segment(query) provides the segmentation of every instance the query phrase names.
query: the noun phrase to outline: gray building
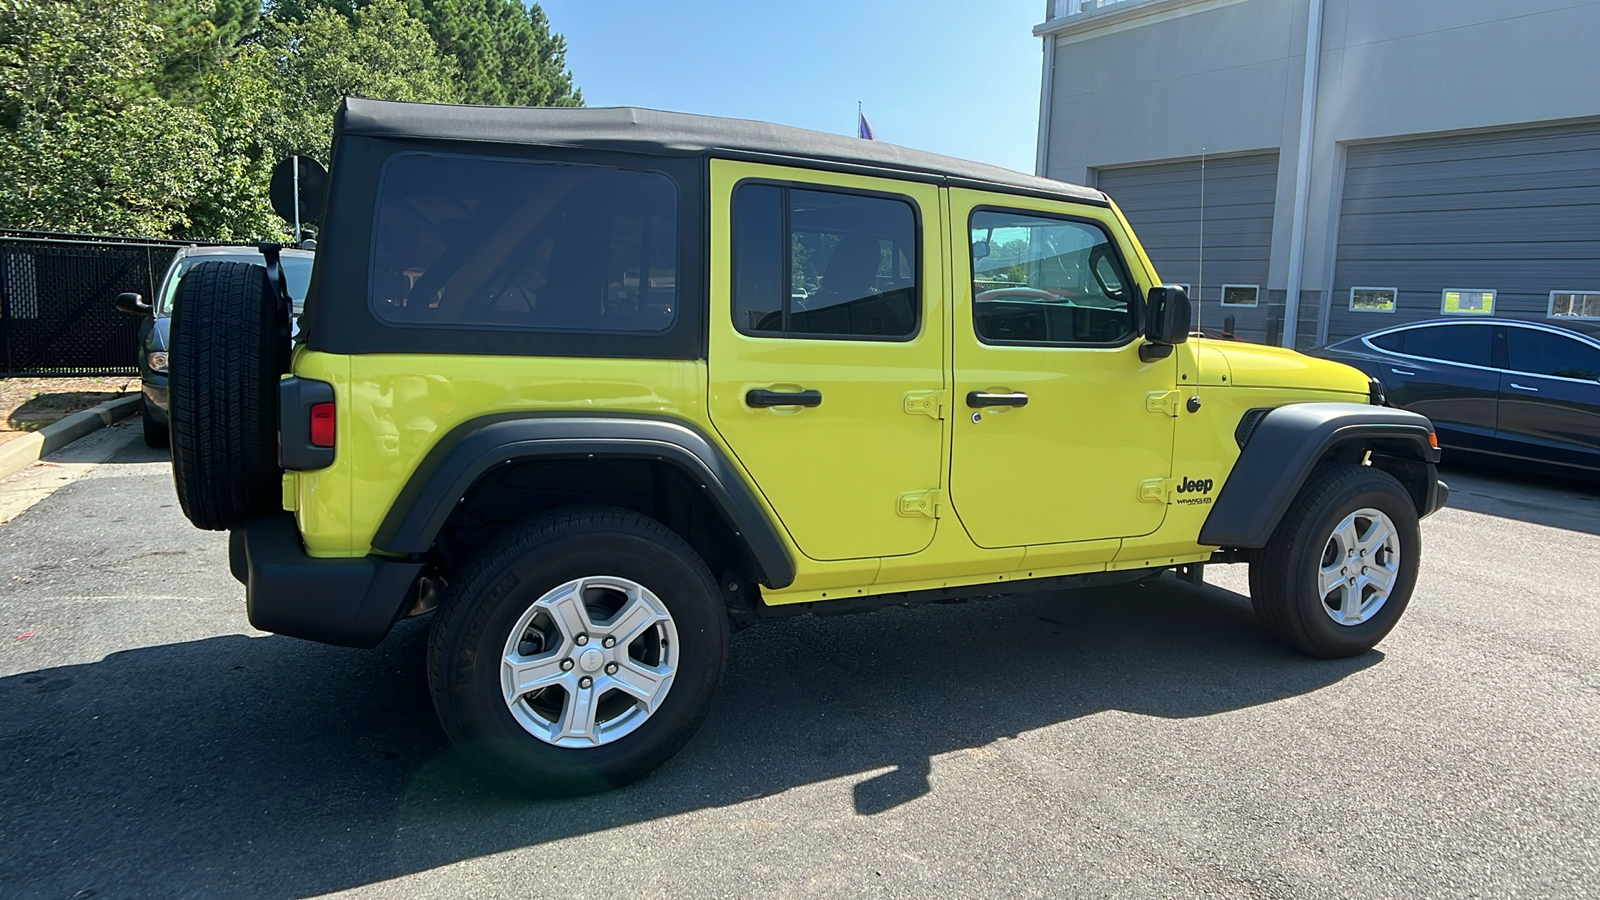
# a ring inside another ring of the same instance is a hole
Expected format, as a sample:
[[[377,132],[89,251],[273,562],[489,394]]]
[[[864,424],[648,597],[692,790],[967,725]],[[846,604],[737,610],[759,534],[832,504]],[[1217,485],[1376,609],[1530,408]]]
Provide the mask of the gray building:
[[[1099,187],[1111,195],[1135,226],[1164,281],[1191,285],[1207,330],[1234,316],[1239,336],[1306,348],[1391,324],[1443,315],[1600,318],[1600,0],[1050,0],[1046,21],[1034,28],[1045,47],[1037,171],[1050,177]]]

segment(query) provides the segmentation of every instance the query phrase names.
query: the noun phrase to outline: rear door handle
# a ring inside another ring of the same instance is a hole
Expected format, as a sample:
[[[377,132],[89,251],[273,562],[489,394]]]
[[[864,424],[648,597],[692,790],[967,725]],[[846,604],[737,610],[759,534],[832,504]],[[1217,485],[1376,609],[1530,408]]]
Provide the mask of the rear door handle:
[[[1006,407],[1022,407],[1027,405],[1029,399],[1027,394],[1022,392],[1000,393],[993,393],[974,391],[967,393],[966,402],[970,408]]]
[[[796,392],[785,392],[757,389],[747,391],[745,399],[748,406],[754,408],[762,408],[786,406],[798,406],[812,408],[820,406],[823,399],[819,390],[804,390]]]
[[[1395,368],[1391,368],[1392,373],[1403,376],[1414,377],[1416,373],[1412,371]]]
[[[1518,384],[1512,381],[1509,386],[1516,390],[1535,393],[1539,392],[1539,389],[1535,387],[1529,387]]]

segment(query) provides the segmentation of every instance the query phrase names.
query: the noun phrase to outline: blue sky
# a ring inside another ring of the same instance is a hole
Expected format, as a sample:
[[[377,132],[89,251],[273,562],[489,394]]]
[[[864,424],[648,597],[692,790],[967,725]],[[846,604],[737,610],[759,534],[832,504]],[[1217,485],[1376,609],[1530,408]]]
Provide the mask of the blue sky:
[[[598,0],[540,0],[555,30],[565,35],[569,46],[568,62],[589,106],[634,106],[762,120],[835,133],[853,134],[858,99],[879,140],[1033,172],[1042,49],[1030,28],[1043,18],[1044,4],[1035,0],[1001,0],[984,3],[949,0],[812,0],[784,3],[719,0]]]

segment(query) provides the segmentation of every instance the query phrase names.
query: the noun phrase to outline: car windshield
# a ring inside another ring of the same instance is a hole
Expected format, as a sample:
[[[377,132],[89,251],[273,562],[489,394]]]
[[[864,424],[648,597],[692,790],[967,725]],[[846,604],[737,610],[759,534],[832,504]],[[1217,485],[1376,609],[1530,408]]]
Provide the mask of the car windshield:
[[[196,264],[203,261],[246,262],[261,265],[263,261],[259,254],[253,252],[237,255],[224,255],[192,256],[179,259],[162,285],[158,315],[171,316],[175,306],[178,285],[183,275]],[[294,313],[298,315],[302,310],[312,270],[313,258],[309,257],[283,255],[281,260]]]

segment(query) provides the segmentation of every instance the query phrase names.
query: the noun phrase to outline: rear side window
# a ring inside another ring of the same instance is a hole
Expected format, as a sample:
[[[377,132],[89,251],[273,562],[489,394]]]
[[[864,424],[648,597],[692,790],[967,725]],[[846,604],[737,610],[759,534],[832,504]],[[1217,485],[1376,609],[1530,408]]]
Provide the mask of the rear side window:
[[[369,287],[371,308],[377,317],[389,323],[563,332],[656,334],[670,330],[677,318],[677,193],[672,181],[659,173],[590,166],[415,153],[396,156],[387,163],[379,186]]]
[[[1506,330],[1508,366],[1512,370],[1533,374],[1593,381],[1600,380],[1600,350],[1574,339],[1535,329],[1508,326]]]
[[[1405,331],[1397,331],[1368,338],[1369,342],[1374,346],[1380,349],[1392,352],[1404,352]]]
[[[735,327],[744,334],[764,337],[904,340],[917,334],[920,305],[916,214],[912,204],[902,199],[752,183],[739,186],[733,196],[733,315]]]
[[[1409,355],[1443,361],[1488,367],[1491,363],[1493,325],[1446,325],[1416,328],[1405,331],[1403,352]]]
[[[970,225],[974,327],[979,339],[987,343],[1118,345],[1127,342],[1135,334],[1135,293],[1107,233],[1093,224],[1017,212],[980,210],[971,214]]]

